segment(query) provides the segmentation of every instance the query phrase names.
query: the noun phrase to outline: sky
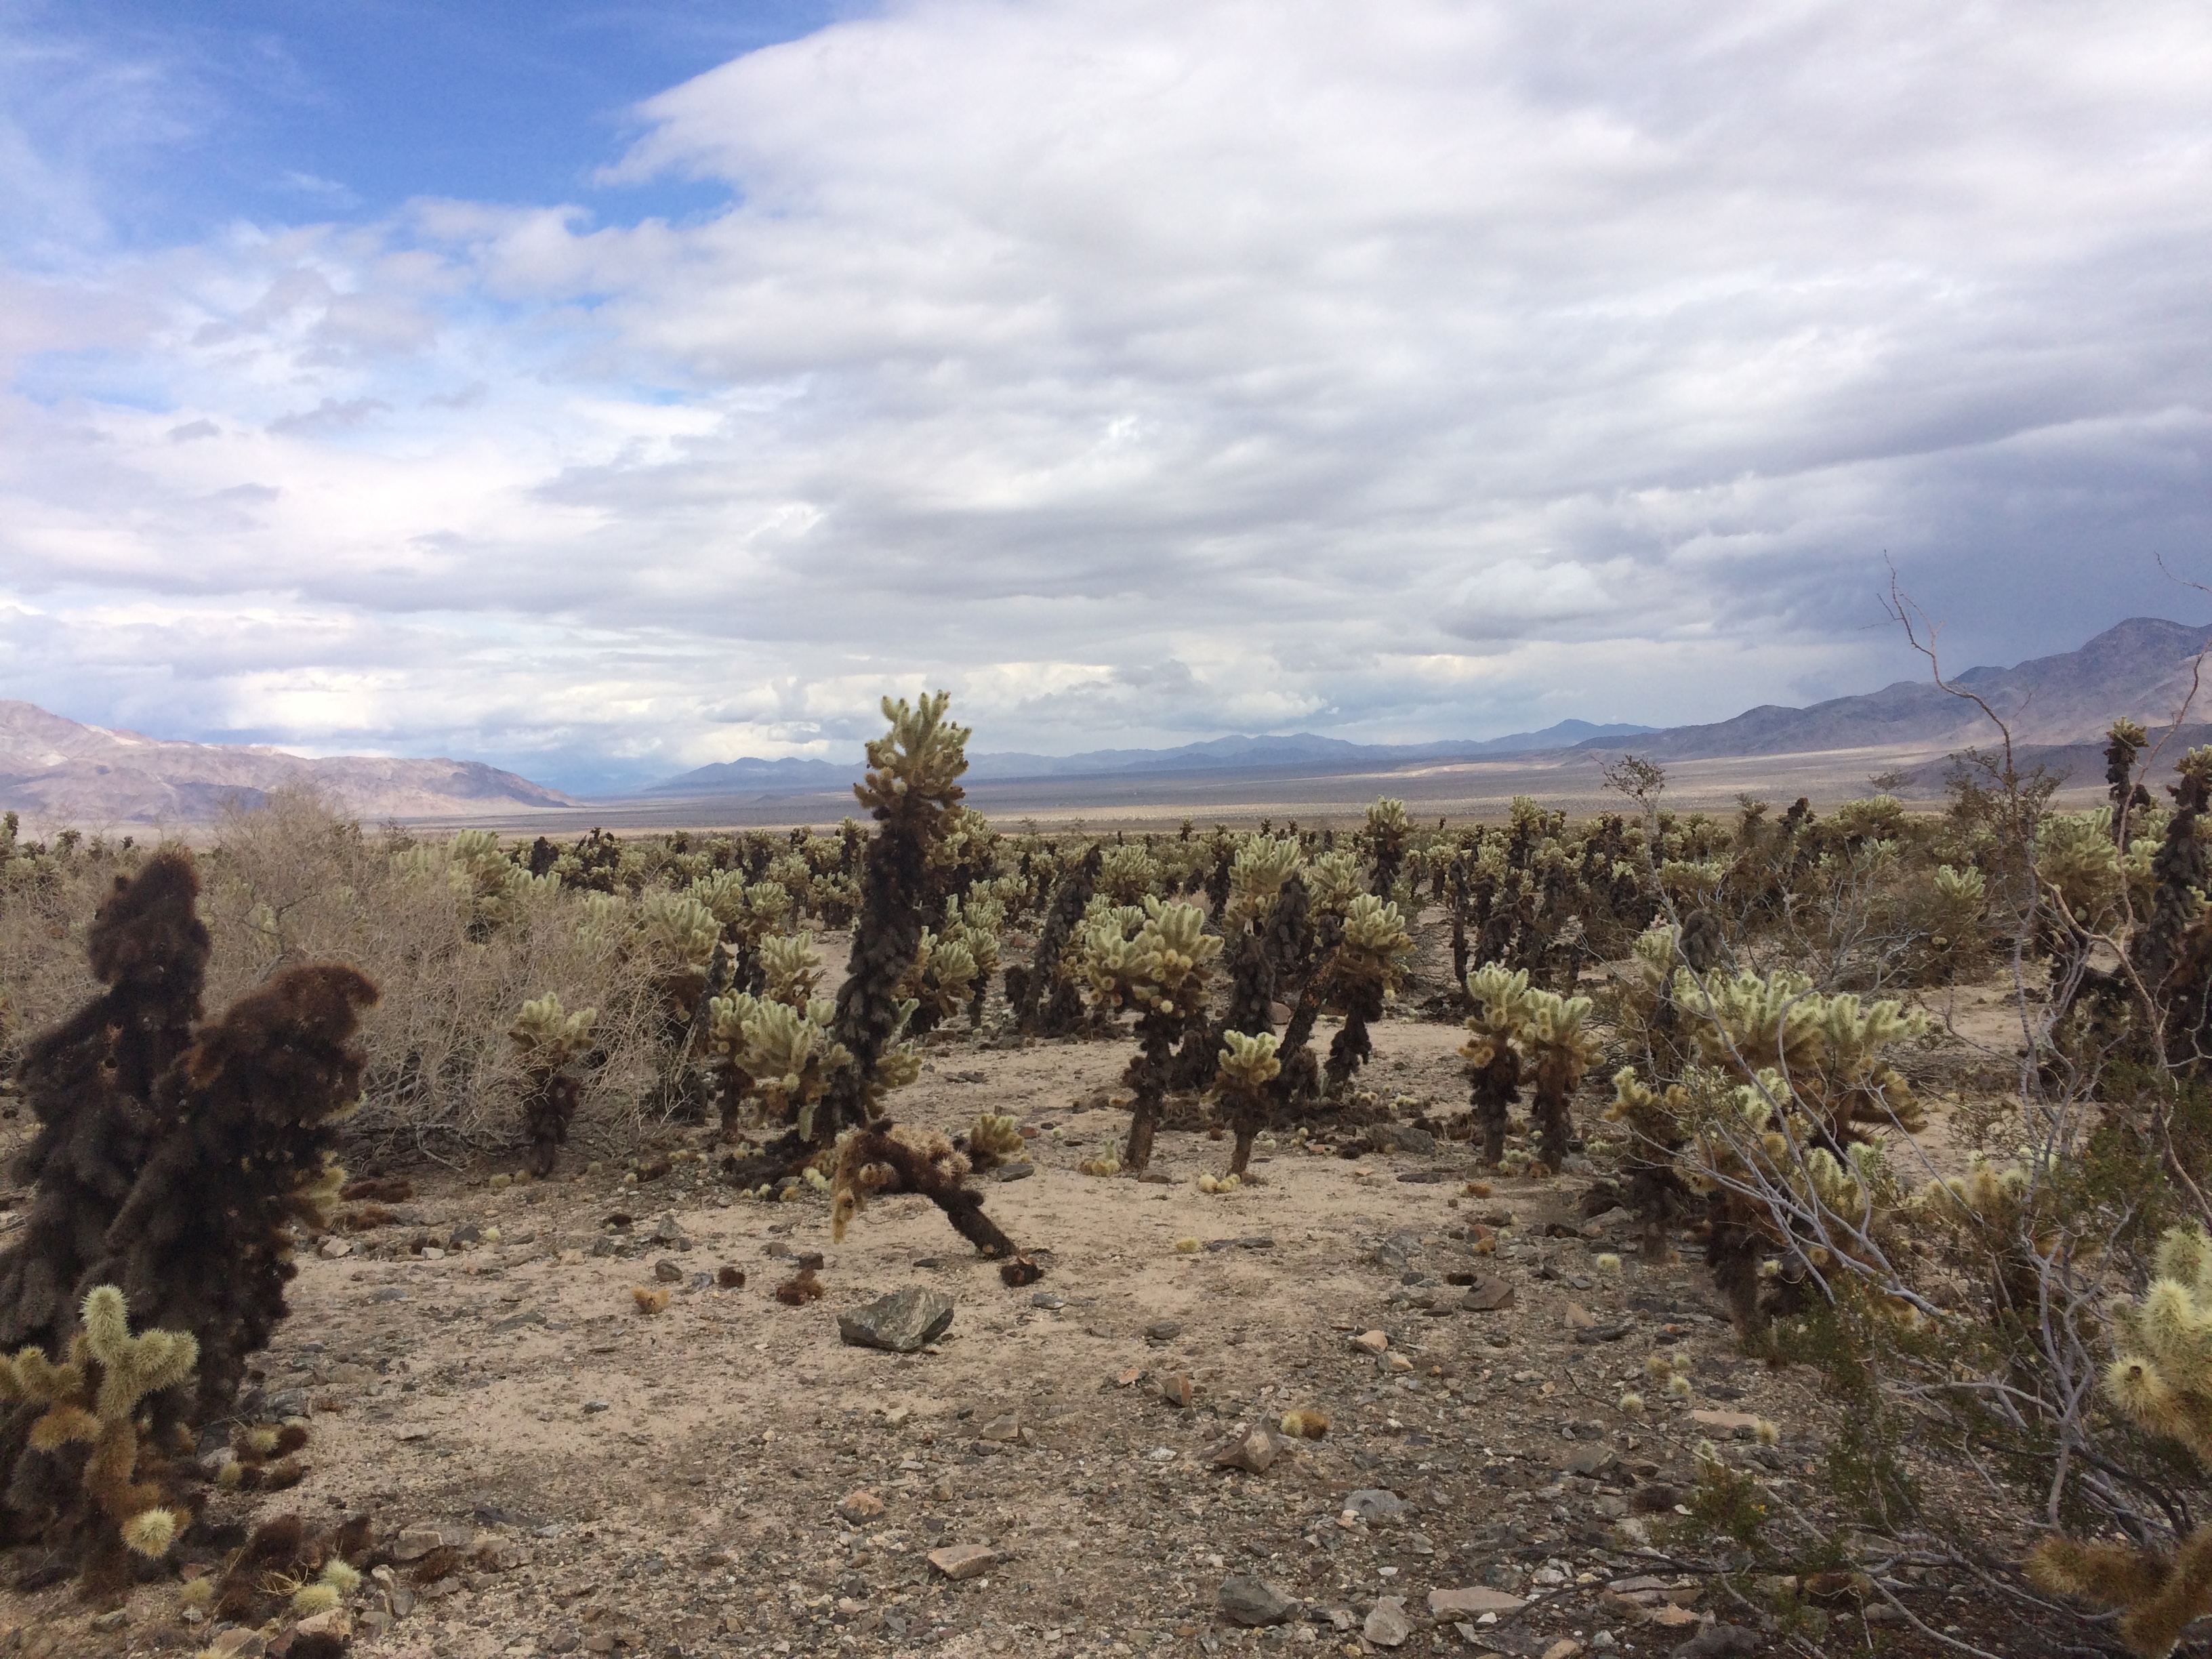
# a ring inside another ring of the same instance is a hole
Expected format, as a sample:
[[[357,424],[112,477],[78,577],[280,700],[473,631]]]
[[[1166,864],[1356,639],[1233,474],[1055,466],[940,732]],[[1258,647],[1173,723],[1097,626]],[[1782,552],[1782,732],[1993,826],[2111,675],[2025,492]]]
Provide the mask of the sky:
[[[947,688],[979,750],[1072,751],[1299,730],[1370,742],[1487,737],[1574,718],[1668,725],[1872,689],[1920,669],[1880,605],[1893,565],[1960,666],[2066,650],[2131,614],[2205,620],[2212,552],[2212,21],[2201,5],[1706,0],[1599,6],[1564,0],[901,0],[896,4],[587,0],[0,0],[0,696],[162,737],[489,760],[570,789],[609,789],[738,756],[855,757],[884,695]]]

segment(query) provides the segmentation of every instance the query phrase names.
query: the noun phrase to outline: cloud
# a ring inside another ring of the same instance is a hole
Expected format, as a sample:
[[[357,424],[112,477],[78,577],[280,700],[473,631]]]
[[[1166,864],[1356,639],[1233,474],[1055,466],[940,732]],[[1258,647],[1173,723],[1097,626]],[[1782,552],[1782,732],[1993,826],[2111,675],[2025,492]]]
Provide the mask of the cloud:
[[[1352,737],[1479,736],[1572,716],[1664,723],[1860,689],[1914,672],[1900,642],[1872,628],[1887,555],[1981,660],[2063,648],[2125,613],[2189,609],[2153,561],[2206,546],[2212,437],[2212,138],[2201,109],[2212,35],[2190,6],[1950,11],[1874,3],[1658,5],[1604,18],[1534,3],[918,0],[732,61],[652,100],[609,180],[694,178],[728,187],[732,205],[694,222],[603,224],[577,204],[424,199],[389,220],[245,227],[207,244],[85,264],[0,409],[0,554],[45,607],[66,586],[188,608],[189,632],[228,594],[335,618],[392,654],[386,673],[340,672],[325,629],[301,629],[289,666],[239,668],[222,719],[315,742],[337,696],[384,747],[623,755],[647,765],[850,745],[883,691],[950,685],[981,748],[1079,749],[1310,725]],[[122,671],[55,656],[7,691],[97,708]]]

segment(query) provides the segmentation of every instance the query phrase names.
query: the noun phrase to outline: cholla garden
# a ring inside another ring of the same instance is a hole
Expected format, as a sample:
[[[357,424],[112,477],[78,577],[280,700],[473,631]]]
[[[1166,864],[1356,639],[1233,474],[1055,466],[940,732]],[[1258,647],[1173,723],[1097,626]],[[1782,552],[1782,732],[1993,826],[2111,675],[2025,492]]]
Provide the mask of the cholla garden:
[[[1132,1205],[1147,1194],[1164,1134],[1207,1138],[1198,1192],[1231,1208],[1285,1160],[1428,1147],[1468,1208],[1569,1179],[1585,1218],[1624,1212],[1633,1249],[1595,1258],[1608,1275],[1701,1272],[1742,1353],[1817,1380],[1832,1413],[1826,1522],[1784,1504],[1741,1458],[1701,1443],[1693,1485],[1655,1519],[1623,1522],[1634,1547],[1723,1583],[1759,1639],[1840,1652],[1851,1610],[1894,1606],[1917,1651],[1984,1651],[1971,1632],[1929,1627],[1899,1596],[1905,1568],[1972,1581],[2066,1650],[2167,1654],[2212,1607],[2212,1243],[2203,1173],[2212,1143],[2212,937],[2203,843],[2212,750],[2183,757],[2163,803],[2142,781],[2156,746],[2130,720],[2112,728],[2105,807],[2054,811],[2055,780],[1970,753],[1939,813],[1876,795],[1832,809],[1676,813],[1656,766],[1619,768],[1620,807],[1583,821],[1521,800],[1502,824],[1420,824],[1386,799],[1355,825],[1100,836],[1005,830],[963,804],[968,735],[939,694],[885,704],[853,818],[833,831],[544,841],[373,835],[301,801],[234,819],[204,854],[70,837],[0,842],[0,897],[14,917],[4,1030],[14,1091],[35,1125],[12,1170],[22,1211],[0,1259],[0,1540],[100,1608],[163,1582],[192,1614],[302,1659],[344,1651],[393,1549],[385,1516],[316,1528],[282,1499],[312,1466],[313,1426],[249,1387],[307,1241],[389,1227],[405,1180],[347,1174],[426,1150],[501,1188],[702,1163],[729,1199],[823,1218],[839,1242],[894,1210],[942,1218],[947,1246],[988,1259],[1010,1295],[1050,1295],[1053,1239],[1009,1237],[986,1195],[1030,1155],[1034,1128],[983,1103],[938,1127],[901,1109],[931,1056],[957,1046],[1103,1045],[1127,1127],[1079,1164],[1082,1176]],[[1376,1085],[1377,1036],[1408,1020],[1455,1031],[1466,1107],[1423,1109]],[[1624,1425],[1681,1420],[1699,1388],[1685,1359],[1656,1351],[1639,1382],[1592,1401]],[[1945,1029],[1960,987],[1982,987],[2011,1010],[2017,1039],[1975,1052]],[[1248,1431],[1228,1463],[1248,1471],[1328,1425],[1301,1408]],[[772,1293],[799,1308],[826,1294],[821,1263],[803,1261]],[[1946,1496],[1964,1481],[2003,1511],[2001,1535],[1968,1520]],[[1465,1226],[1478,1258],[1512,1239],[1510,1218]],[[635,1287],[635,1317],[661,1318],[670,1291]]]

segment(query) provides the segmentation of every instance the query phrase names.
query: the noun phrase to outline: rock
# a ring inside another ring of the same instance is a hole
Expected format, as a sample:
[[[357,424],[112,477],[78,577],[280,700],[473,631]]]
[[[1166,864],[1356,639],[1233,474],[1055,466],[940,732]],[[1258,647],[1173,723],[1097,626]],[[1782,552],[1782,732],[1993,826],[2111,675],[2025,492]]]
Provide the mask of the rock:
[[[1761,1419],[1753,1413],[1713,1410],[1697,1410],[1691,1413],[1692,1420],[1699,1425],[1719,1433],[1733,1437],[1747,1437],[1754,1434]]]
[[[325,1259],[335,1260],[345,1257],[352,1253],[354,1247],[350,1241],[334,1237],[324,1239],[319,1248],[319,1254]]]
[[[1049,1311],[1058,1311],[1066,1306],[1066,1299],[1054,1292],[1047,1291],[1034,1292],[1030,1304],[1033,1307]]]
[[[1647,1615],[1649,1622],[1663,1629],[1675,1629],[1697,1626],[1701,1621],[1700,1615],[1690,1608],[1671,1604],[1663,1604],[1655,1608]]]
[[[1394,1126],[1387,1131],[1391,1145],[1395,1150],[1425,1156],[1435,1154],[1437,1144],[1432,1133],[1414,1126]]]
[[[1255,1474],[1264,1474],[1277,1459],[1282,1448],[1276,1437],[1263,1428],[1256,1427],[1222,1443],[1211,1455],[1210,1461],[1216,1467],[1238,1469]]]
[[[1378,1355],[1388,1350],[1390,1341],[1387,1334],[1379,1329],[1371,1329],[1350,1338],[1350,1345],[1354,1348],[1371,1355]]]
[[[400,1533],[392,1547],[392,1559],[403,1563],[417,1560],[447,1544],[444,1528],[434,1526],[423,1525],[407,1528]]]
[[[1366,1641],[1379,1647],[1394,1648],[1402,1645],[1411,1636],[1411,1626],[1405,1612],[1405,1598],[1401,1596],[1381,1597],[1364,1621],[1361,1633]]]
[[[207,1650],[222,1659],[261,1659],[267,1650],[267,1639],[258,1630],[234,1626],[216,1637]]]
[[[1595,1476],[1611,1467],[1616,1460],[1612,1449],[1601,1445],[1578,1447],[1561,1459],[1560,1467],[1565,1472],[1584,1476]]]
[[[1525,1605],[1523,1599],[1489,1587],[1471,1587],[1432,1589],[1427,1601],[1431,1614],[1439,1618],[1456,1618],[1480,1615],[1486,1613],[1502,1614],[1520,1611]]]
[[[672,1212],[659,1217],[648,1237],[651,1242],[666,1244],[678,1243],[684,1238],[680,1227]]]
[[[1412,1506],[1391,1491],[1382,1489],[1362,1489],[1347,1493],[1340,1509],[1371,1523],[1388,1523],[1400,1519],[1410,1512]]]
[[[1461,1304],[1465,1310],[1474,1312],[1486,1312],[1501,1310],[1513,1306],[1516,1296],[1514,1286],[1503,1278],[1483,1279],[1469,1288]]]
[[[1763,1650],[1758,1634],[1746,1628],[1728,1624],[1715,1624],[1674,1650],[1669,1659],[1753,1659]]]
[[[1152,1322],[1145,1328],[1144,1334],[1146,1340],[1154,1342],[1164,1342],[1173,1340],[1182,1334],[1182,1327],[1180,1322],[1170,1319]]]
[[[295,1636],[326,1637],[342,1644],[349,1641],[353,1633],[353,1621],[344,1607],[336,1607],[301,1619],[294,1627]]]
[[[951,1297],[933,1289],[909,1286],[838,1317],[839,1334],[845,1344],[898,1352],[917,1352],[942,1334],[952,1322],[955,1304]]]
[[[1224,1617],[1238,1625],[1253,1627],[1285,1624],[1297,1616],[1301,1605],[1285,1586],[1274,1582],[1239,1576],[1224,1579],[1218,1592],[1218,1604]]]
[[[950,1580],[962,1581],[982,1576],[998,1564],[1000,1558],[995,1551],[986,1546],[973,1544],[949,1546],[930,1552],[927,1559],[931,1565]]]
[[[1583,1651],[1583,1644],[1577,1640],[1570,1638],[1556,1641],[1543,1650],[1541,1659],[1573,1659]]]
[[[993,1172],[994,1180],[1002,1182],[1009,1182],[1031,1177],[1035,1173],[1035,1166],[1028,1162],[1012,1162],[998,1166]]]
[[[981,1440],[1003,1443],[1024,1443],[1029,1437],[1018,1415],[1006,1413],[989,1419],[978,1430],[976,1437]]]
[[[1575,1330],[1589,1330],[1595,1328],[1597,1322],[1591,1313],[1578,1304],[1570,1302],[1565,1308],[1564,1322],[1568,1328]]]
[[[684,1276],[684,1271],[679,1265],[670,1259],[664,1258],[655,1263],[653,1271],[656,1280],[664,1283],[672,1284],[680,1283]]]
[[[1165,1376],[1161,1382],[1161,1395],[1165,1402],[1178,1408],[1188,1409],[1194,1404],[1194,1388],[1191,1378],[1186,1374],[1177,1372]]]
[[[886,1506],[883,1499],[873,1491],[863,1488],[848,1494],[836,1506],[837,1513],[847,1521],[855,1522],[878,1518],[885,1513]]]

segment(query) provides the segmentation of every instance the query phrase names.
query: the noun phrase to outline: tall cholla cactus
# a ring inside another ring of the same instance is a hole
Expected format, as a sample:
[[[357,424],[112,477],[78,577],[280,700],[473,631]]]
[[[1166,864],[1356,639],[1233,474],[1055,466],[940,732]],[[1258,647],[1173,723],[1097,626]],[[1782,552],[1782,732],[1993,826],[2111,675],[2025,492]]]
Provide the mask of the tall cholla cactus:
[[[1377,799],[1368,807],[1362,835],[1367,848],[1370,866],[1369,892],[1378,898],[1391,898],[1405,862],[1410,828],[1403,800],[1385,797]]]
[[[1494,1167],[1504,1158],[1511,1106],[1518,1100],[1522,1077],[1521,1054],[1516,1040],[1527,1020],[1532,994],[1527,969],[1508,971],[1501,963],[1484,964],[1467,978],[1466,989],[1475,1011],[1463,1022],[1470,1035],[1458,1052],[1468,1063],[1471,1085],[1470,1108],[1484,1138],[1483,1161]]]
[[[1276,1035],[1267,1031],[1249,1035],[1232,1030],[1223,1033],[1223,1047],[1217,1059],[1215,1093],[1226,1105],[1234,1142],[1228,1173],[1242,1177],[1246,1172],[1257,1135],[1265,1122],[1270,1098],[1268,1086],[1281,1073]]]
[[[25,1446],[34,1468],[17,1468],[10,1496],[40,1492],[66,1518],[59,1529],[84,1558],[84,1589],[94,1596],[118,1594],[131,1583],[130,1555],[158,1560],[194,1518],[182,1489],[192,1449],[189,1438],[165,1449],[148,1443],[142,1434],[141,1406],[149,1396],[179,1387],[192,1377],[199,1346],[190,1333],[160,1328],[131,1336],[124,1294],[112,1285],[89,1290],[82,1303],[82,1328],[63,1363],[55,1364],[35,1346],[0,1360],[0,1403],[29,1416]]]
[[[801,1008],[812,1000],[823,972],[815,955],[811,939],[804,934],[769,934],[760,941],[759,959],[763,981],[763,994],[770,1000]]]
[[[1006,922],[1006,902],[980,887],[948,899],[942,938],[965,951],[975,968],[969,995],[968,1012],[971,1029],[981,1031],[990,982],[1001,969],[999,936]]]
[[[552,1173],[580,1097],[580,1082],[568,1068],[590,1050],[597,1007],[568,1013],[556,994],[525,1001],[520,1017],[508,1033],[526,1079],[523,1097],[525,1126],[532,1144],[527,1164],[532,1175],[543,1179]]]
[[[963,939],[941,935],[924,927],[915,958],[900,981],[901,999],[914,1002],[916,1009],[909,1027],[916,1035],[925,1035],[968,1007],[981,970],[974,955]]]
[[[550,892],[560,886],[560,876],[552,872],[536,877],[502,852],[495,831],[471,830],[459,832],[447,842],[427,843],[405,849],[394,856],[395,866],[404,874],[427,879],[444,878],[466,908],[466,919],[471,934],[480,939],[494,928],[515,921],[532,892]]]
[[[2135,778],[2135,765],[2149,737],[2143,725],[2124,716],[2115,720],[2108,730],[2105,758],[2108,795],[2112,804],[2114,840],[2124,852],[2139,823],[2140,812],[2153,805],[2149,792]]]
[[[856,920],[848,974],[836,998],[836,1036],[854,1060],[837,1073],[811,1125],[811,1143],[824,1148],[843,1130],[867,1122],[869,1095],[878,1064],[902,1033],[912,1012],[899,988],[921,945],[931,847],[948,814],[965,795],[957,780],[968,768],[964,748],[969,731],[945,719],[949,694],[925,694],[915,706],[885,697],[881,704],[890,730],[866,745],[869,770],[854,792],[880,826],[867,845],[863,864],[861,913]]]
[[[1540,1156],[1553,1173],[1563,1168],[1571,1144],[1571,1097],[1599,1052],[1599,1043],[1588,1022],[1594,1004],[1589,997],[1563,997],[1549,991],[1530,991],[1520,1039],[1535,1091],[1535,1106],[1540,1126]]]
[[[708,983],[722,927],[712,911],[694,893],[657,890],[647,893],[638,908],[638,934],[655,975],[655,981],[672,1033],[689,1028]]]
[[[1615,1097],[1603,1115],[1606,1121],[1623,1126],[1631,1140],[1622,1161],[1626,1204],[1640,1222],[1640,1253],[1645,1262],[1660,1263],[1668,1260],[1667,1231],[1679,1218],[1686,1189],[1674,1166],[1674,1156],[1683,1141],[1681,1117],[1687,1103],[1682,1085],[1673,1082],[1659,1091],[1642,1083],[1633,1066],[1623,1066],[1614,1074]]]
[[[1369,1022],[1382,1016],[1387,998],[1393,995],[1410,966],[1413,942],[1396,904],[1370,894],[1361,894],[1349,901],[1344,914],[1341,936],[1330,971],[1331,991],[1345,1009],[1345,1021],[1332,1042],[1324,1070],[1330,1093],[1341,1092],[1353,1072],[1372,1054]]]
[[[2121,1324],[2119,1352],[2104,1376],[2106,1398],[2141,1430],[2177,1440],[2203,1466],[2212,1468],[2212,1241],[2199,1224],[2167,1232],[2156,1255],[2154,1277],[2142,1302]],[[2172,1551],[2121,1542],[2081,1542],[2058,1537],[2045,1541],[2031,1555],[2029,1570],[2040,1583],[2101,1607],[2123,1609],[2120,1633],[2134,1653],[2156,1659],[2172,1651],[2189,1623],[2212,1612],[2212,1523],[2201,1523]]]
[[[1136,1009],[1139,1052],[1129,1062],[1123,1078],[1132,1094],[1132,1121],[1122,1164],[1139,1175],[1147,1167],[1169,1079],[1169,1060],[1177,1039],[1206,1028],[1206,979],[1224,941],[1204,932],[1205,913],[1194,905],[1146,898],[1142,922],[1130,936],[1120,915],[1110,908],[1085,933],[1081,963],[1097,1011],[1109,1016],[1124,1008]]]

